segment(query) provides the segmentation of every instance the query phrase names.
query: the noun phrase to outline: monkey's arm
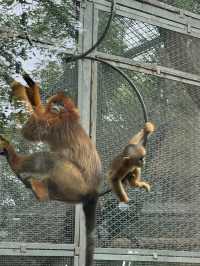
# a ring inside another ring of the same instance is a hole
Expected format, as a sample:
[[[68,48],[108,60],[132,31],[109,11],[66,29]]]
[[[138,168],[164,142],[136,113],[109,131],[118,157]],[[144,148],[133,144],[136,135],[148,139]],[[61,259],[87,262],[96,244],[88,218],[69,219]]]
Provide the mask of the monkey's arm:
[[[140,144],[142,145],[147,137],[147,136],[153,132],[155,127],[153,123],[149,122],[147,122],[142,130],[140,131],[130,139],[129,144]]]
[[[17,100],[23,103],[24,106],[26,111],[29,113],[31,113],[33,112],[33,108],[28,96],[27,92],[28,88],[24,86],[20,83],[14,80],[11,84],[10,86],[11,86],[12,91],[11,95],[13,98],[13,95],[16,99]]]
[[[145,190],[150,191],[150,185],[146,182],[141,180],[141,168],[135,168],[131,173],[132,176],[130,176],[132,177],[128,179],[129,183],[132,187],[137,187],[147,189]]]
[[[14,80],[11,84],[12,94],[10,95],[15,97],[15,98],[23,103],[28,113],[33,113],[35,108],[39,109],[40,113],[44,111],[44,108],[41,101],[40,94],[40,90],[39,85],[32,80],[28,75],[24,75],[24,78],[27,83],[30,86],[28,87],[27,87],[21,84],[21,83]]]
[[[114,159],[111,166],[111,170],[109,171],[108,176],[109,182],[111,186],[111,188],[121,202],[123,202],[127,203],[129,200],[127,193],[125,190],[123,183],[123,181],[127,174],[128,174],[127,169],[128,168],[123,165],[123,159],[120,154],[119,156]]]
[[[25,73],[23,76],[24,79],[28,85],[31,90],[32,91],[27,91],[27,92],[29,96],[29,100],[30,100],[32,105],[36,107],[42,106],[42,103],[40,95],[40,89],[39,84],[32,80],[32,79],[29,75]],[[33,97],[30,97],[30,93],[31,95]]]

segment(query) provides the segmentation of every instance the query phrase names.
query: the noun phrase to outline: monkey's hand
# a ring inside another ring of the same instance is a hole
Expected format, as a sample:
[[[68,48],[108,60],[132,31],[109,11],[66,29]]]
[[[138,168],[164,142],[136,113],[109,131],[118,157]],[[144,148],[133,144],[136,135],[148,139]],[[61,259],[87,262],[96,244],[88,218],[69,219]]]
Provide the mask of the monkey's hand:
[[[143,188],[148,192],[150,192],[151,187],[147,182],[143,181],[136,180],[132,179],[131,181],[130,179],[130,184],[132,187],[136,187]]]
[[[0,136],[0,155],[5,155],[5,151],[9,145],[9,141],[5,139],[1,134]]]
[[[150,190],[150,184],[142,180],[141,179],[140,171],[142,171],[138,168],[137,168],[131,173],[129,173],[128,178],[128,179],[130,186],[135,187],[144,188],[148,193]]]
[[[150,134],[154,132],[155,130],[155,125],[154,124],[150,122],[146,122],[144,127],[144,131],[148,134]]]
[[[150,186],[147,182],[143,181],[138,182],[140,183],[139,186],[140,187],[146,189],[147,192],[150,192],[151,187]]]

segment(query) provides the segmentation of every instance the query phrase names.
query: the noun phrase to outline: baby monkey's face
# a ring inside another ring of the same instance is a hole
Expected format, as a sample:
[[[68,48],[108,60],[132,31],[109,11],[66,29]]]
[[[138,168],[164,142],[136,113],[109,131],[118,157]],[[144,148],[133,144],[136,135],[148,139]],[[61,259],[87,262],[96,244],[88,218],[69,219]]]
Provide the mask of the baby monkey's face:
[[[126,162],[131,165],[137,167],[142,167],[145,163],[145,159],[146,151],[144,147],[140,145],[130,144],[124,149],[124,156],[123,156]]]

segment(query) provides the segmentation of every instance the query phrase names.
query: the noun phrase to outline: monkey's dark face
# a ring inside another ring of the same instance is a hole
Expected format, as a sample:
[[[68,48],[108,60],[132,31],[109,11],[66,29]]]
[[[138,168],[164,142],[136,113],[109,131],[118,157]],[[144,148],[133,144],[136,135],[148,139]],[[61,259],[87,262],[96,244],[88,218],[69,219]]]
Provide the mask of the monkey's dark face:
[[[76,107],[72,99],[66,96],[65,97],[63,93],[59,93],[59,94],[52,96],[49,100],[47,104],[46,111],[47,115],[49,112],[53,117],[57,117],[64,118],[64,117],[68,118],[70,117],[79,119],[79,111]]]
[[[135,166],[142,167],[144,166],[145,162],[145,157],[143,156],[139,157],[134,159],[135,163]]]
[[[123,153],[123,156],[127,163],[128,164],[132,165],[133,166],[142,168],[145,163],[145,159],[146,151],[144,147],[140,145],[130,144],[126,146]]]
[[[59,114],[60,113],[65,111],[65,108],[63,103],[59,102],[54,102],[51,106],[51,110],[50,108],[51,113]]]

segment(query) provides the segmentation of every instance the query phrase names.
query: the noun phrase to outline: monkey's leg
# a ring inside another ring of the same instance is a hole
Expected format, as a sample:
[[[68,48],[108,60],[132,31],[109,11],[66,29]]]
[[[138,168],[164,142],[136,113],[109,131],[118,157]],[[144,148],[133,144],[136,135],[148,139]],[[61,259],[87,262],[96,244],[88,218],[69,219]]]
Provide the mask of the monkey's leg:
[[[85,178],[82,174],[81,170],[75,165],[72,162],[65,160],[61,161],[58,161],[55,166],[52,170],[50,174],[49,179],[46,180],[48,188],[49,188],[50,198],[55,200],[65,201],[71,203],[77,203],[82,202],[83,199],[89,195],[97,193],[96,188],[88,182],[87,183],[87,178]]]
[[[143,181],[141,181],[141,169],[139,168],[135,168],[132,173],[132,178],[130,179],[129,180],[130,185],[133,187],[137,187],[147,189],[145,190],[149,192],[150,190],[150,186],[147,182]]]
[[[119,198],[120,202],[125,202],[126,204],[129,200],[128,196],[123,185],[122,181],[124,176],[119,173],[113,173],[115,174],[110,173],[110,178],[109,176],[111,187],[112,189],[117,196]]]
[[[37,152],[30,155],[21,155],[16,152],[14,147],[3,137],[0,134],[0,150],[3,150],[4,154],[6,157],[13,171],[17,174],[29,173],[44,174],[44,175],[50,173],[55,164],[55,161],[59,159],[57,159],[57,155],[49,152]]]
[[[45,181],[45,180],[49,178],[47,177],[41,180],[39,180],[33,177],[30,177],[28,180],[29,184],[30,182],[30,187],[32,190],[36,198],[40,201],[46,201],[50,199],[48,187]]]
[[[0,149],[4,151],[0,153],[2,154],[0,155],[5,155],[7,158],[9,164],[12,169],[19,179],[24,183],[27,188],[31,188],[34,193],[39,200],[46,200],[49,198],[47,185],[46,182],[46,178],[39,180],[35,178],[29,177],[30,176],[23,178],[19,174],[26,173],[32,173],[30,172],[41,174],[49,172],[53,164],[52,162],[54,158],[48,153],[38,153],[27,156],[25,156],[17,154],[14,148],[6,139],[1,136],[0,137]]]
[[[30,176],[34,175],[41,176],[49,176],[39,180],[35,178],[31,178],[30,182],[32,189],[39,199],[47,198],[47,194],[50,199],[64,201],[74,203],[82,202],[82,201],[89,193],[93,194],[97,193],[96,188],[91,187],[91,185],[87,182],[86,178],[82,176],[81,170],[75,165],[71,162],[61,158],[58,153],[43,152],[39,152],[28,155],[19,155],[15,150],[13,146],[6,140],[0,136],[0,148],[4,150],[9,164],[15,174],[19,177],[23,174]]]

